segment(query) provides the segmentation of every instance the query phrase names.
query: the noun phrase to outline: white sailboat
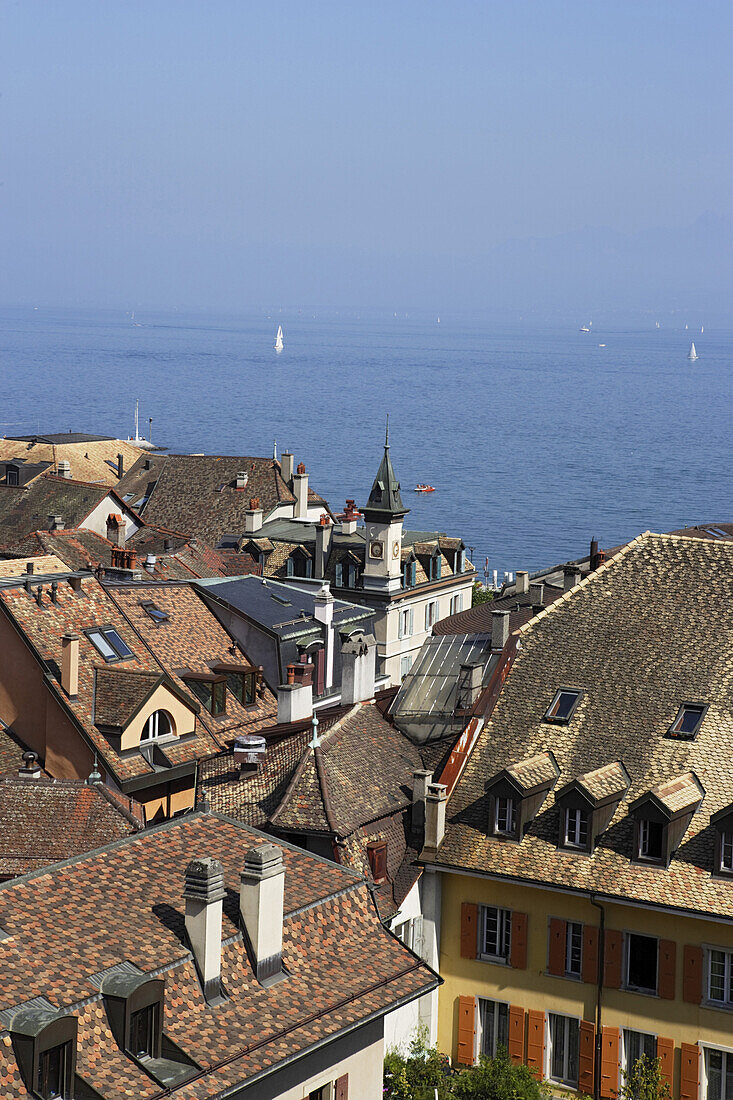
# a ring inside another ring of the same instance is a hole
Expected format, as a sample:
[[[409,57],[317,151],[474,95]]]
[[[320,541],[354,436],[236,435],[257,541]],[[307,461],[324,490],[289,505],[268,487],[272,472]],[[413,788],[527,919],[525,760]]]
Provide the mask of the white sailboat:
[[[688,357],[689,361],[694,361],[699,358],[696,350],[694,342],[692,341]]]
[[[143,449],[153,449],[154,446],[150,440],[147,440],[139,435],[139,400],[136,400],[135,409],[135,436],[128,438],[128,442],[133,444]],[[152,420],[150,422],[152,425]]]
[[[585,325],[581,326],[579,331],[585,333],[590,333],[593,321],[590,321],[588,325]]]
[[[701,331],[700,329],[701,335],[704,333],[704,326],[701,326]]]
[[[282,325],[279,325],[278,328],[274,346],[275,352],[281,352],[284,346]]]

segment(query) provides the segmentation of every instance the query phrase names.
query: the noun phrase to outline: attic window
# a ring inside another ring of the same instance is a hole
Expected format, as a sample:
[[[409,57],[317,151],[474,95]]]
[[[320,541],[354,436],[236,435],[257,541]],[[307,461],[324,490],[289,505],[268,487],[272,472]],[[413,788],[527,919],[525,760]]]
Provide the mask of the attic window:
[[[224,674],[214,675],[213,674],[190,672],[182,677],[189,688],[197,698],[206,708],[212,716],[219,716],[226,713],[226,693],[227,679]]]
[[[378,884],[385,881],[387,876],[387,840],[369,843],[367,850],[370,867],[375,884]]]
[[[638,850],[637,855],[639,859],[651,862],[662,863],[664,856],[664,827],[663,823],[649,819],[640,819],[638,825]]]
[[[145,601],[140,605],[146,614],[157,624],[161,624],[169,621],[169,614],[161,609],[151,601]]]
[[[579,691],[560,689],[557,692],[550,706],[545,715],[545,721],[561,724],[567,724],[571,719],[580,700],[582,693]]]
[[[85,631],[87,637],[107,663],[111,663],[132,657],[133,653],[114,628],[110,626],[95,628]]]
[[[29,1007],[15,1014],[10,1024],[10,1029],[14,1050],[20,1071],[28,1091],[41,1100],[72,1096],[75,1072],[78,1017],[61,1014],[54,1010],[33,1009]]]
[[[677,715],[668,731],[669,736],[682,739],[694,739],[707,709],[707,705],[699,704],[683,703],[680,707]]]

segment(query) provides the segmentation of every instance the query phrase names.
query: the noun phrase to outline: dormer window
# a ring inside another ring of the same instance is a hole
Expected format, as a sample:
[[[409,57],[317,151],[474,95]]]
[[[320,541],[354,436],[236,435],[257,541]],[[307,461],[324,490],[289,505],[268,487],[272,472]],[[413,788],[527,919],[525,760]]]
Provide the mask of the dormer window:
[[[166,711],[162,710],[155,710],[146,721],[140,736],[141,743],[160,739],[171,735],[173,731],[170,717]]]
[[[413,559],[404,563],[402,567],[402,582],[404,588],[410,588],[416,586],[416,563]]]
[[[222,673],[217,674],[198,672],[187,672],[183,677],[185,683],[197,698],[206,708],[212,716],[220,716],[226,713],[226,695],[227,677]]]
[[[715,840],[714,873],[726,876],[733,876],[733,805],[728,805],[711,816],[711,823],[715,829]]]
[[[568,689],[560,689],[556,693],[550,706],[545,714],[545,721],[561,724],[569,723],[578,705],[582,695],[581,691]]]
[[[694,772],[687,772],[655,787],[641,796],[629,808],[635,820],[634,849],[633,858],[639,862],[667,867],[684,836],[696,811],[702,802],[705,792]]]
[[[230,663],[218,663],[213,670],[215,674],[224,674],[226,685],[233,696],[244,706],[248,706],[254,703],[256,698],[257,673],[255,669],[247,665],[241,665]]]
[[[589,813],[582,809],[574,808],[565,810],[565,846],[586,850],[588,845],[589,825]]]
[[[286,572],[288,577],[311,578],[312,576],[313,564],[312,557],[306,549],[302,546],[296,548],[292,554],[288,557],[286,564]]]
[[[371,872],[375,885],[385,881],[387,877],[387,841],[383,840],[369,844],[367,850],[368,858]]]
[[[140,605],[144,612],[158,625],[169,621],[169,614],[161,609],[151,601],[144,601]]]
[[[441,576],[442,557],[439,548],[431,556],[429,559],[429,580],[438,580]]]
[[[546,798],[549,791],[556,783],[559,771],[554,755],[550,752],[545,752],[505,768],[488,783],[489,805],[489,834],[499,838],[521,841],[527,828],[538,812]]]
[[[128,1051],[135,1059],[153,1058],[157,1056],[158,1038],[160,1031],[159,1021],[160,1003],[156,1001],[130,1013],[129,1034],[129,1042]]]
[[[132,651],[122,639],[116,629],[110,626],[89,629],[85,632],[87,637],[103,658],[108,663],[124,660],[133,656]]]
[[[616,761],[574,778],[556,793],[556,800],[559,810],[559,847],[577,852],[592,853],[598,837],[608,826],[630,785],[630,778],[622,762]]]
[[[699,731],[700,726],[707,709],[706,705],[702,704],[682,703],[674,720],[668,731],[668,736],[683,739],[694,739]]]
[[[73,1097],[74,1087],[78,1022],[77,1017],[61,1014],[46,1001],[48,1007],[32,1004],[18,1010],[9,1025],[14,1051],[22,1077],[28,1091],[40,1100]]]

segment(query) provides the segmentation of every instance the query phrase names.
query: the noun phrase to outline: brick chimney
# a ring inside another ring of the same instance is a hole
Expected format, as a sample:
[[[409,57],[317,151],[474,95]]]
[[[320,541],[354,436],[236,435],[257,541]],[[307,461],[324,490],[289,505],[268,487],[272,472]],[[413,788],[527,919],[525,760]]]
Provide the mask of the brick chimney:
[[[107,518],[106,523],[106,530],[107,538],[115,547],[124,548],[125,544],[126,521],[122,515],[117,513],[110,513]]]
[[[62,688],[70,698],[75,698],[78,693],[79,647],[79,635],[74,633],[68,633],[63,636],[62,643],[62,655],[61,684]]]
[[[263,520],[263,511],[258,497],[249,499],[249,507],[245,513],[245,534],[254,534],[261,529]]]
[[[211,1005],[222,1001],[221,970],[222,905],[225,894],[222,865],[216,860],[209,857],[191,860],[186,869],[184,890],[185,906],[185,926],[206,1001]]]
[[[315,578],[324,579],[333,538],[333,527],[329,516],[323,512],[315,531]]]
[[[503,649],[509,637],[509,612],[501,610],[493,610],[491,613],[492,631],[491,640],[491,647],[494,651]]]
[[[241,875],[240,900],[240,915],[250,948],[253,967],[258,981],[262,983],[270,982],[282,973],[282,956],[285,872],[282,849],[271,843],[263,843],[250,850],[245,857],[244,871]]]
[[[289,486],[293,479],[294,467],[294,458],[292,452],[286,451],[281,453],[281,475],[284,480]]]
[[[357,528],[358,512],[353,499],[347,499],[344,512],[341,521],[341,533],[345,535],[350,535],[355,533]]]
[[[427,788],[425,830],[425,842],[424,847],[431,853],[437,853],[443,841],[445,833],[446,806],[447,800],[447,788],[444,784],[430,783]]]
[[[516,578],[515,587],[517,595],[523,595],[528,593],[529,587],[529,572],[522,570],[516,570]]]
[[[299,462],[293,481],[293,492],[296,499],[294,510],[294,519],[307,520],[308,498],[308,475],[304,464]]]

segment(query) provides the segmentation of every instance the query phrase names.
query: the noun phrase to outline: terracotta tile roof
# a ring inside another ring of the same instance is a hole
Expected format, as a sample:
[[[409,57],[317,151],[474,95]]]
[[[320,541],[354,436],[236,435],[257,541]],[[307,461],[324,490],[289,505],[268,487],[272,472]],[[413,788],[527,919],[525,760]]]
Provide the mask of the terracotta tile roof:
[[[0,549],[20,553],[37,551],[32,532],[48,527],[48,517],[52,514],[60,515],[66,527],[78,527],[112,490],[106,485],[97,485],[44,475],[23,488],[0,486]]]
[[[685,909],[733,917],[733,894],[730,883],[712,877],[715,838],[710,815],[733,803],[733,543],[647,533],[634,541],[518,631],[521,647],[499,696],[449,800],[446,837],[437,862],[492,875],[528,880]],[[694,770],[706,794],[667,870],[631,863],[633,832],[630,804],[649,790]],[[590,860],[557,849],[558,816],[554,797],[565,783],[622,759],[632,781]],[[562,775],[520,845],[488,837],[486,779],[517,760],[552,749]],[[666,736],[681,703],[691,700],[710,704],[693,741]],[[570,684],[584,692],[569,725],[551,725],[543,719],[557,689]]]
[[[687,772],[657,785],[649,792],[671,816],[697,808],[704,796],[705,792],[694,772]]]
[[[621,797],[629,787],[630,778],[622,762],[615,761],[577,777],[576,784],[588,794],[592,801],[599,801],[616,796]]]
[[[57,573],[67,573],[69,569],[67,564],[54,554],[45,554],[33,555],[26,557],[0,560],[0,577],[26,576],[28,564],[33,564],[33,573],[37,575],[47,575]]]
[[[124,960],[146,973],[156,972],[165,980],[164,1033],[201,1067],[200,1076],[174,1091],[179,1100],[205,1100],[291,1059],[361,1023],[435,987],[438,978],[381,926],[364,883],[351,871],[284,844],[285,874],[283,961],[288,977],[267,989],[255,980],[237,920],[240,877],[246,851],[268,838],[216,815],[193,814],[123,841],[88,856],[0,886],[0,924],[10,936],[0,942],[0,1009],[11,1008],[38,995],[79,1017],[78,1075],[107,1100],[126,1094],[144,1099],[162,1094],[160,1088],[116,1047],[94,975]],[[222,863],[226,892],[222,930],[222,976],[229,1000],[213,1009],[206,1005],[184,937],[182,886],[187,863],[199,853]],[[11,1042],[6,1031],[0,1043],[0,1079],[4,1098],[29,1097],[20,1079]]]
[[[253,827],[264,828],[284,796],[310,738],[310,726],[272,743],[268,743],[264,759],[256,775],[242,780],[231,751],[200,763],[198,779],[198,796],[206,798],[212,809]]]
[[[360,827],[336,849],[341,864],[352,868],[373,883],[373,878],[368,856],[369,845],[381,841],[387,841],[387,876],[384,882],[373,886],[373,892],[381,920],[386,922],[394,917],[409,892],[421,876],[422,868],[418,863],[418,852],[409,845],[409,813],[394,814],[371,825]]]
[[[5,878],[24,874],[55,862],[73,857],[139,831],[144,824],[110,796],[103,785],[60,780],[4,778],[0,782],[0,877]]]
[[[152,552],[156,557],[154,576],[166,580],[187,580],[193,578],[222,576],[224,572],[222,561],[217,552],[202,542],[182,536],[168,536],[162,529],[143,526],[128,540],[126,547],[137,552],[136,568],[143,569],[146,555]],[[93,569],[100,565],[109,568],[112,562],[113,543],[95,532],[82,528],[53,531],[36,531],[34,536],[40,548],[54,552],[72,570]],[[169,550],[165,550],[166,541],[173,543]]]
[[[28,751],[28,747],[14,735],[11,729],[0,723],[0,778],[11,777],[17,777],[19,768],[23,765],[23,753]]]
[[[127,441],[111,439],[90,439],[79,442],[36,442],[7,439],[0,439],[0,463],[21,457],[28,462],[49,462],[51,471],[58,472],[58,461],[69,461],[72,479],[81,481],[94,482],[109,486],[117,486],[117,455],[122,453],[125,466],[130,466],[145,452]]]
[[[96,667],[95,674],[94,719],[96,725],[123,728],[164,678],[160,671],[135,671],[113,667]]]
[[[506,774],[510,776],[522,790],[529,791],[544,784],[552,782],[557,778],[559,771],[556,761],[552,752],[541,752],[510,766],[505,769]]]

